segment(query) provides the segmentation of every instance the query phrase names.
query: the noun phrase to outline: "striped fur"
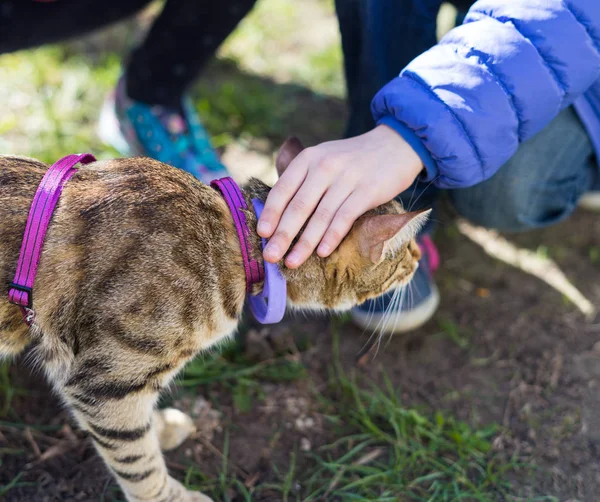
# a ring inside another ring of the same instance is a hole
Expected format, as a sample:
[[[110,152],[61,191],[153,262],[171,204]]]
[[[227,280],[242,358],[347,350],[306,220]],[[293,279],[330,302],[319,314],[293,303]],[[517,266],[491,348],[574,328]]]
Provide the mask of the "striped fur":
[[[0,157],[0,283],[5,287],[0,297],[0,357],[14,356],[28,347],[35,363],[41,366],[120,484],[129,502],[170,502],[211,501],[205,495],[189,491],[168,475],[161,450],[177,447],[194,429],[190,418],[175,410],[154,411],[160,392],[193,356],[229,337],[236,328],[244,304],[245,279],[237,237],[229,210],[219,194],[183,172],[145,157],[97,162],[84,167],[67,183],[49,229],[35,287],[36,324],[30,331],[22,321],[19,309],[7,302],[8,283],[12,280],[30,203],[47,166],[30,158]],[[334,254],[328,259],[313,257],[298,270],[281,269],[289,282],[289,301],[301,307],[337,308],[357,304],[411,278],[420,254],[413,240],[396,244],[394,250],[373,262],[367,222],[384,215],[403,213],[399,206],[392,202],[364,216]],[[265,199],[270,188],[253,179],[245,188],[245,197]],[[254,230],[257,219],[248,212],[248,225]],[[252,233],[255,249],[260,249],[260,239]],[[380,238],[375,244],[384,247]]]

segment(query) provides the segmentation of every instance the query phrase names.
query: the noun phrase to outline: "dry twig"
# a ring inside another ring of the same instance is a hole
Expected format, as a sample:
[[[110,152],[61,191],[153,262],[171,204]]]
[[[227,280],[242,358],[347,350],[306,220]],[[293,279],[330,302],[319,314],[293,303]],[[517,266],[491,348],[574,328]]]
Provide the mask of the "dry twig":
[[[569,299],[588,319],[593,319],[596,313],[596,309],[592,304],[567,278],[555,262],[548,258],[542,257],[530,250],[518,248],[496,232],[472,225],[461,218],[458,222],[458,228],[461,233],[483,248],[485,252],[491,256],[542,280]]]

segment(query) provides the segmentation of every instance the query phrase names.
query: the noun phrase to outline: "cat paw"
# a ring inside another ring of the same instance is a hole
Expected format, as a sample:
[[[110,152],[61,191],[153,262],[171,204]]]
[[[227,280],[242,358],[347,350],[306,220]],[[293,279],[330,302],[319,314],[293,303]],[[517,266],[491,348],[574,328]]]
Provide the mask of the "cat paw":
[[[171,408],[164,409],[155,411],[154,416],[155,424],[161,450],[166,451],[171,450],[179,446],[192,434],[197,430],[191,418],[179,410]],[[197,499],[201,501],[206,499]]]

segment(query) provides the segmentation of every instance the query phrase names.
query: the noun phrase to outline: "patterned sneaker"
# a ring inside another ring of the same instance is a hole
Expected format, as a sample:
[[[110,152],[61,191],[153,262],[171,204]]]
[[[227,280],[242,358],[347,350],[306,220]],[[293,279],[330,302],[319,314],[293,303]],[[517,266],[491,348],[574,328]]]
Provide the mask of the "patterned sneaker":
[[[405,288],[392,291],[352,309],[351,316],[354,323],[368,331],[377,332],[384,334],[396,334],[408,332],[420,327],[430,320],[437,309],[440,301],[439,291],[432,279],[432,275],[439,266],[440,258],[434,243],[427,234],[416,238],[423,254],[412,280]]]
[[[227,175],[227,170],[220,162],[211,144],[208,136],[190,100],[186,98],[182,101],[181,110],[157,105],[153,106],[131,100],[125,93],[125,81],[122,77],[115,92],[108,97],[103,107],[99,123],[99,136],[106,143],[111,145],[125,156],[141,155],[150,157],[187,171],[206,184],[213,180]]]

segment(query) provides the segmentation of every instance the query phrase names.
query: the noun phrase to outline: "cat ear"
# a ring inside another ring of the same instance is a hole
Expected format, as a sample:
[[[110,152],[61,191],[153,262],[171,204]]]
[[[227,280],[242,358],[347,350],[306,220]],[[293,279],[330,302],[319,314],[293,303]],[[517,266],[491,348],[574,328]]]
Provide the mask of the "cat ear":
[[[396,214],[380,215],[368,217],[360,227],[358,239],[359,245],[359,249],[362,255],[368,258],[375,264],[380,263],[387,254],[395,251],[402,245],[415,237],[420,229],[424,226],[431,211],[431,209]]]
[[[302,144],[298,138],[294,137],[289,137],[283,144],[280,148],[276,161],[276,165],[277,171],[280,177],[287,167],[304,148]]]

